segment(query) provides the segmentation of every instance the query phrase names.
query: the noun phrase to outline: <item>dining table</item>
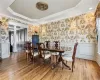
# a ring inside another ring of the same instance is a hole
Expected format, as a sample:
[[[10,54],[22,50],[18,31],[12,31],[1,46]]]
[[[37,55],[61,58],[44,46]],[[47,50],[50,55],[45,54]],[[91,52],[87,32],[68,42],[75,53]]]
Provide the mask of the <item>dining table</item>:
[[[54,64],[56,65],[52,67],[53,69],[58,66],[59,63],[62,62],[62,64],[66,66],[70,71],[71,69],[64,61],[62,57],[62,55],[63,55],[65,51],[65,47],[61,47],[61,46],[57,48],[57,47],[50,46],[46,48],[46,47],[40,49],[44,51],[57,52],[59,53],[59,57],[56,64]]]

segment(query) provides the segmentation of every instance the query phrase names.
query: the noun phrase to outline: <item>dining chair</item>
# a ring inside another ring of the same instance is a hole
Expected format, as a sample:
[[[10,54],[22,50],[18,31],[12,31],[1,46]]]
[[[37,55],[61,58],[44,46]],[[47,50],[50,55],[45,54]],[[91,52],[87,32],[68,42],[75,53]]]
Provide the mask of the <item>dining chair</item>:
[[[58,41],[54,41],[53,43],[53,47],[56,49],[60,49],[60,42]],[[53,61],[56,56],[56,64],[58,59],[59,53],[60,52],[53,52],[51,53],[53,57]]]
[[[38,44],[38,54],[40,55],[40,59],[41,57],[44,61],[45,63],[45,60],[50,58],[51,56],[52,55],[48,52],[42,50],[42,48],[46,48],[45,47],[44,43],[40,43],[42,44]]]
[[[32,61],[33,59],[33,57],[31,51],[31,42],[26,42],[25,47],[26,57],[27,59]]]
[[[39,56],[38,51],[35,51],[35,47],[33,43],[31,43],[31,52],[33,61],[35,62],[35,57],[38,57]]]
[[[45,44],[45,48],[49,48],[50,46],[50,41],[45,41],[44,44]]]
[[[46,41],[44,42],[45,48],[50,48],[50,41]],[[45,51],[46,53],[50,53],[50,51]]]
[[[29,49],[28,51],[29,42],[25,42],[24,47],[26,55],[26,59],[28,59],[28,57]]]
[[[68,56],[67,54],[62,56],[63,60],[66,61],[66,65],[68,60],[69,61],[72,62],[72,73],[73,71],[74,66],[75,68],[74,62],[75,64],[75,57],[78,44],[79,43],[75,43],[73,52],[72,56]],[[63,68],[63,67],[62,66],[62,68]]]

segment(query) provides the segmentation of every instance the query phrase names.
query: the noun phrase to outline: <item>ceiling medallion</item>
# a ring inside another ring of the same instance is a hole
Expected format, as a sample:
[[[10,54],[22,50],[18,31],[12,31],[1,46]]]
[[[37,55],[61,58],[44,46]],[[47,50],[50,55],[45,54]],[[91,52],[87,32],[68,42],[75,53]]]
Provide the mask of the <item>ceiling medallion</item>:
[[[37,1],[36,6],[38,9],[43,11],[48,9],[48,4],[43,2],[38,2]]]

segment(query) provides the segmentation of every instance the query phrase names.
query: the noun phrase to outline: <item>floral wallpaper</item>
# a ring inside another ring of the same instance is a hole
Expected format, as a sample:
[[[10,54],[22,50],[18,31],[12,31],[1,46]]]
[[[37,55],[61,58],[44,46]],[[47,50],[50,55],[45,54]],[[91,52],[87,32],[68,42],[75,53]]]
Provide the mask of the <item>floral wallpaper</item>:
[[[95,19],[96,21],[95,17],[95,13],[94,12],[90,12],[90,13],[83,14],[79,16],[69,18],[53,22],[52,22],[45,24],[40,25],[41,30],[40,33],[41,31],[40,37],[40,41],[43,42],[47,40],[54,41],[56,40],[64,43],[66,42],[69,43],[75,43],[76,41],[80,43],[95,43],[96,41],[96,24]]]
[[[8,18],[4,17],[5,16],[0,16],[0,20],[2,23],[0,25],[0,42],[8,42],[9,40],[9,39],[8,36],[9,38],[8,33]]]
[[[97,18],[100,17],[100,1],[99,3],[96,10],[95,15]]]
[[[31,41],[32,39],[32,35],[39,35],[40,33],[40,27],[38,26],[29,25],[28,28],[28,40]]]

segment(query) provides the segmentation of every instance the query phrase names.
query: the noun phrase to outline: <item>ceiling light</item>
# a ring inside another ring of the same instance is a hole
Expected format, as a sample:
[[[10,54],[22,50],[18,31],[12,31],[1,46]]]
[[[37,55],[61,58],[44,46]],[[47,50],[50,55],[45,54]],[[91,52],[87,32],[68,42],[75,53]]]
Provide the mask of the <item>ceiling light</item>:
[[[37,1],[36,6],[38,9],[43,11],[48,9],[48,4],[44,2],[38,2]]]
[[[92,10],[94,8],[90,7],[89,10]]]

